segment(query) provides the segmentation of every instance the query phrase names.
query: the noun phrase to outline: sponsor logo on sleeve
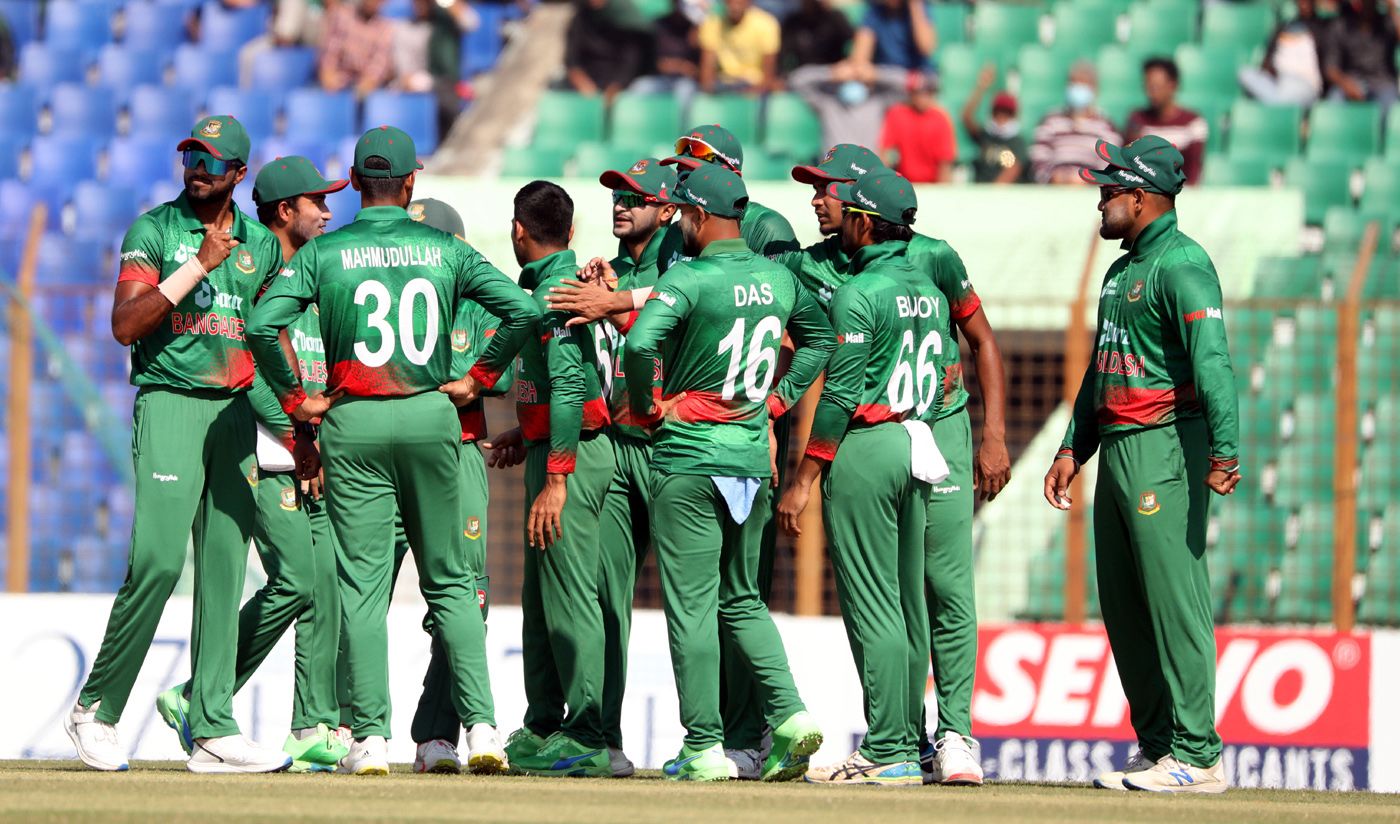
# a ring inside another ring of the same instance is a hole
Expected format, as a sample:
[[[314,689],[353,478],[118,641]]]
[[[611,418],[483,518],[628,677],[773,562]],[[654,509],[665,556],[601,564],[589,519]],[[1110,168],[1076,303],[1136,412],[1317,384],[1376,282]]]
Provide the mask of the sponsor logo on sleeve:
[[[676,298],[668,293],[662,292],[653,292],[649,298],[659,300],[669,306],[674,307],[676,304]]]
[[[124,262],[137,259],[146,260],[150,259],[143,249],[133,249],[122,253],[120,257],[121,261]]]
[[[1189,324],[1198,320],[1209,319],[1223,319],[1222,310],[1216,307],[1207,307],[1202,309],[1186,313],[1183,316],[1185,323]]]
[[[866,334],[857,332],[855,333],[838,334],[837,339],[838,343],[851,344],[862,344],[866,343]]]

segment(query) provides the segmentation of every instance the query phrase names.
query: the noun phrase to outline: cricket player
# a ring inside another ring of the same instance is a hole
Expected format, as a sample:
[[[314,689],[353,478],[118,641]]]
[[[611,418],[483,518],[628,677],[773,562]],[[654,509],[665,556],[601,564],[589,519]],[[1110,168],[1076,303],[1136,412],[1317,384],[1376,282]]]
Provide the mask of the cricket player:
[[[498,379],[539,315],[523,292],[468,245],[450,235],[411,220],[407,212],[419,164],[412,139],[397,127],[381,126],[365,132],[356,145],[350,181],[361,194],[361,210],[352,224],[311,241],[288,263],[256,309],[248,334],[257,361],[286,411],[300,421],[322,416],[321,441],[331,522],[336,533],[351,692],[353,745],[338,770],[363,776],[388,773],[386,738],[390,732],[387,657],[387,608],[393,564],[394,517],[399,514],[416,559],[421,589],[452,673],[452,699],[464,726],[495,727],[491,694],[471,689],[472,678],[485,678],[484,626],[460,528],[460,431],[454,404],[465,405]],[[329,373],[329,395],[308,398],[296,375],[277,359],[279,334],[314,302],[318,305]],[[452,374],[451,323],[464,300],[474,300],[502,320],[497,332],[465,377]],[[469,762],[477,771],[503,770],[506,761],[493,735],[488,750],[470,753]]]
[[[938,712],[936,733],[932,742],[921,732],[921,761],[926,782],[980,785],[983,771],[972,747],[970,712],[977,646],[972,537],[974,488],[988,501],[996,496],[1010,478],[1010,462],[1004,439],[1005,377],[996,338],[959,255],[947,242],[915,232],[905,251],[911,266],[925,273],[945,296],[955,331],[967,339],[975,359],[984,409],[981,445],[974,455],[959,347],[955,336],[936,358],[944,381],[943,397],[932,423],[934,435],[951,473],[947,479],[932,486],[926,518],[925,547],[926,596],[931,634],[929,643]],[[824,240],[798,252],[778,255],[825,307],[836,289],[851,278],[850,257],[843,249],[840,232],[845,220],[841,203],[828,191],[831,183],[848,183],[885,167],[872,150],[852,144],[838,144],[829,150],[819,165],[793,167],[793,179],[813,186],[812,205]]]
[[[672,267],[661,279],[628,336],[623,362],[634,420],[653,429],[652,524],[685,740],[679,755],[664,765],[663,774],[675,780],[728,780],[732,763],[724,754],[725,725],[720,710],[720,647],[728,661],[759,682],[758,699],[773,729],[773,746],[761,774],[771,781],[798,777],[823,736],[798,696],[779,635],[757,590],[759,548],[769,506],[771,467],[767,433],[769,416],[783,414],[818,376],[834,345],[831,330],[819,308],[790,272],[748,250],[739,229],[748,197],[741,177],[720,166],[707,165],[685,174],[669,197],[680,209],[685,251],[696,259]],[[776,383],[778,352],[785,327],[797,345],[789,373]],[[663,386],[653,394],[653,368],[659,358],[665,365]]]
[[[924,525],[930,484],[942,481],[948,473],[929,425],[937,415],[944,387],[937,357],[950,342],[947,300],[925,272],[915,267],[907,255],[917,203],[912,183],[891,171],[878,168],[850,183],[830,183],[829,194],[842,203],[841,244],[849,260],[848,279],[832,296],[830,314],[838,345],[831,359],[804,458],[777,511],[784,528],[795,536],[813,484],[821,476],[824,523],[843,618],[861,682],[868,730],[859,748],[843,762],[806,772],[808,783],[918,785],[923,781],[918,760],[927,669],[928,621],[925,600]]]
[[[256,296],[283,265],[277,237],[240,213],[231,196],[244,177],[251,146],[245,128],[230,115],[215,115],[202,119],[179,145],[185,169],[182,195],[140,216],[124,237],[112,316],[113,337],[131,348],[131,382],[139,388],[134,410],[133,451],[137,502],[127,576],[115,599],[101,647],[65,725],[81,760],[91,768],[110,771],[129,769],[116,729],[167,602],[180,576],[193,529],[195,580],[191,650],[192,683],[187,722],[193,745],[187,768],[195,772],[266,772],[288,769],[293,759],[281,750],[258,746],[242,736],[232,714],[238,632],[237,614],[255,516],[258,472],[254,455],[254,417],[247,395],[255,374],[244,328]],[[276,340],[269,354],[288,367]]]
[[[295,622],[295,670],[291,730],[282,748],[293,759],[292,772],[332,771],[349,749],[337,736],[336,661],[341,619],[335,557],[328,524],[318,487],[311,496],[302,494],[295,440],[302,440],[302,458],[315,461],[309,472],[320,469],[310,425],[295,427],[262,377],[256,375],[249,396],[257,422],[258,487],[253,539],[267,575],[267,583],[244,604],[239,615],[235,692],[241,689],[287,630]],[[332,216],[326,205],[326,195],[346,188],[348,180],[326,181],[307,157],[287,156],[265,164],[255,180],[253,197],[260,221],[279,240],[282,260],[287,262],[309,239],[321,235]],[[289,328],[289,342],[296,354],[304,384],[323,391],[326,373],[315,305]],[[188,724],[190,681],[160,693],[155,704],[161,717],[178,734],[182,747],[190,754],[193,745]]]
[[[605,431],[610,422],[589,327],[567,327],[567,314],[546,310],[517,360],[515,390],[519,435],[526,447],[526,499],[532,501],[525,525],[526,551],[522,597],[522,643],[527,709],[523,726],[511,736],[506,750],[515,771],[544,776],[611,776],[613,772],[604,727],[604,655],[608,642],[603,619],[602,580],[605,554],[633,554],[630,542],[601,546],[598,532],[603,499],[615,473],[613,446]],[[523,268],[519,281],[543,310],[549,287],[577,274],[579,267],[572,249],[573,200],[556,183],[534,181],[516,193],[511,231],[516,258]]]
[[[1044,480],[1044,494],[1050,505],[1066,511],[1072,504],[1067,490],[1083,463],[1099,451],[1094,527],[1101,612],[1140,748],[1122,769],[1097,776],[1097,788],[1221,794],[1228,787],[1221,764],[1221,740],[1215,728],[1215,644],[1205,546],[1210,491],[1229,496],[1240,481],[1237,396],[1222,314],[1222,293],[1215,269],[1206,251],[1178,228],[1174,201],[1185,182],[1182,153],[1161,137],[1149,134],[1121,148],[1100,140],[1095,149],[1106,165],[1100,170],[1082,169],[1081,177],[1100,186],[1101,237],[1121,241],[1125,253],[1108,270],[1101,290],[1095,351],[1078,393],[1065,439]]]

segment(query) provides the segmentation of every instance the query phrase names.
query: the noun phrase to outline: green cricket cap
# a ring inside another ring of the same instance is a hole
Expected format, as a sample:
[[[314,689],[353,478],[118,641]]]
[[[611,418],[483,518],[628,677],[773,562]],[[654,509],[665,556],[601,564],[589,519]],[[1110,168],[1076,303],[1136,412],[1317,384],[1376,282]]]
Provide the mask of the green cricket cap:
[[[739,140],[728,130],[718,124],[697,126],[677,139],[674,148],[676,156],[659,161],[667,165],[675,164],[692,169],[704,163],[726,166],[736,173],[742,173],[743,151]]]
[[[364,133],[356,143],[354,157],[354,170],[363,177],[392,178],[403,177],[424,167],[418,160],[413,140],[407,133],[395,127],[382,125]],[[391,167],[387,170],[367,169],[364,161],[377,156],[386,159]]]
[[[882,167],[851,182],[834,182],[829,185],[828,194],[859,211],[874,214],[885,220],[898,225],[913,225],[913,213],[917,208],[917,201],[913,185],[907,179],[888,169]]]
[[[671,203],[696,206],[707,213],[726,218],[737,219],[742,217],[748,202],[748,196],[744,182],[738,174],[722,166],[714,164],[706,164],[681,175],[669,199]]]
[[[1141,188],[1171,196],[1180,192],[1187,180],[1183,171],[1184,159],[1180,151],[1166,139],[1155,135],[1146,135],[1122,147],[1100,140],[1096,144],[1095,151],[1108,165],[1102,170],[1080,168],[1080,175],[1083,180],[1102,186],[1116,186],[1124,188]]]
[[[407,211],[410,219],[465,239],[465,227],[463,219],[453,207],[443,201],[431,198],[413,200],[408,206]]]
[[[211,115],[198,121],[191,132],[191,136],[181,141],[177,147],[177,151],[196,149],[204,151],[223,161],[237,161],[246,164],[250,156],[250,138],[242,125],[233,115]]]
[[[328,180],[323,177],[308,158],[293,155],[277,158],[265,164],[256,176],[253,191],[253,198],[256,204],[269,204],[301,195],[328,194],[346,188],[348,180]]]
[[[810,184],[824,184],[841,181],[853,181],[873,171],[885,169],[885,165],[875,152],[863,146],[849,143],[842,143],[831,147],[818,165],[795,165],[791,172],[792,178],[798,182]]]
[[[660,160],[648,157],[637,160],[626,173],[614,170],[605,171],[598,180],[602,185],[612,190],[634,192],[663,203],[669,202],[669,193],[675,190],[678,176],[677,171],[669,166],[664,166]]]

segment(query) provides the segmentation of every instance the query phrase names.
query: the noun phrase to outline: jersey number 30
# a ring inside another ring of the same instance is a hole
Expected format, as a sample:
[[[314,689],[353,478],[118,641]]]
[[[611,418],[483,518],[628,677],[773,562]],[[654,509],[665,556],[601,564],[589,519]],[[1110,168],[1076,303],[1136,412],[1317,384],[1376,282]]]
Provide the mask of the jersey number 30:
[[[782,335],[782,324],[777,316],[767,316],[756,323],[745,353],[744,348],[745,318],[737,319],[729,333],[720,341],[718,349],[719,354],[729,353],[729,363],[722,393],[722,400],[732,400],[736,394],[740,368],[744,369],[743,382],[744,397],[753,402],[765,402],[774,379],[777,363],[777,351]]]
[[[439,327],[439,307],[437,294],[431,282],[424,278],[415,278],[406,283],[398,299],[398,331],[397,340],[409,362],[421,366],[427,363],[436,347]],[[363,306],[372,298],[373,305],[366,320],[368,326],[380,334],[379,346],[372,350],[364,341],[357,341],[353,348],[357,359],[368,367],[379,367],[388,363],[396,351],[396,333],[388,318],[393,302],[387,287],[380,281],[367,280],[360,283],[354,295],[355,304]],[[426,325],[423,344],[419,345],[414,328],[414,304],[421,295],[426,307]]]
[[[928,333],[918,345],[916,355],[915,334],[913,330],[905,330],[897,360],[887,388],[887,394],[891,409],[897,413],[913,409],[916,416],[922,416],[937,398],[940,383],[935,358],[942,353],[942,337],[937,331]],[[914,356],[917,367],[917,377],[909,356]]]

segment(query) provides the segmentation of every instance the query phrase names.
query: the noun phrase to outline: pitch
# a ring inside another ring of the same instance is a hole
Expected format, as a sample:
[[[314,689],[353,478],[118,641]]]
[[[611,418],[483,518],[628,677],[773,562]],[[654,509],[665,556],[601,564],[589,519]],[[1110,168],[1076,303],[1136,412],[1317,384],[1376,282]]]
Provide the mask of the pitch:
[[[371,780],[276,774],[210,778],[190,775],[179,762],[148,762],[129,774],[95,774],[75,761],[0,761],[0,819],[32,821],[333,820],[465,820],[495,822],[548,822],[741,821],[806,824],[914,820],[1064,822],[1190,821],[1194,822],[1400,821],[1400,798],[1376,794],[1254,790],[1233,790],[1222,796],[1170,797],[1105,793],[1087,788],[1009,783],[990,784],[982,788],[836,788],[799,784],[685,785],[662,781],[656,773],[629,779],[545,779],[518,777],[419,776],[399,764],[388,778]]]

